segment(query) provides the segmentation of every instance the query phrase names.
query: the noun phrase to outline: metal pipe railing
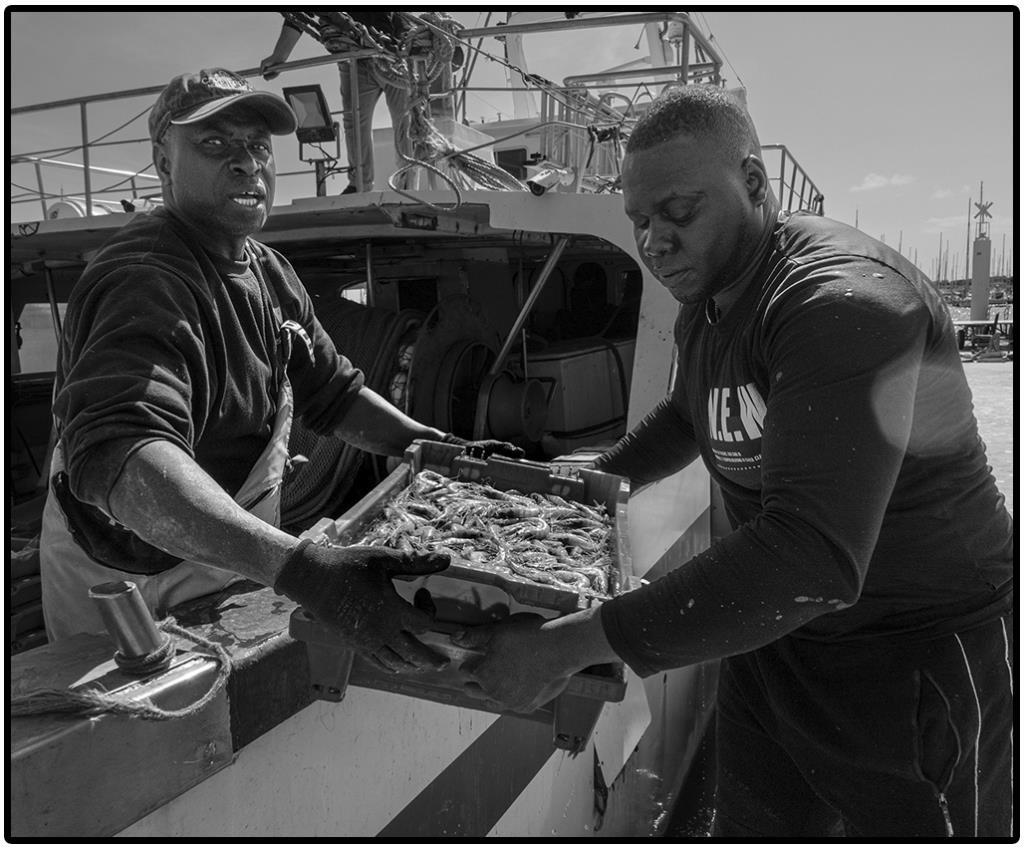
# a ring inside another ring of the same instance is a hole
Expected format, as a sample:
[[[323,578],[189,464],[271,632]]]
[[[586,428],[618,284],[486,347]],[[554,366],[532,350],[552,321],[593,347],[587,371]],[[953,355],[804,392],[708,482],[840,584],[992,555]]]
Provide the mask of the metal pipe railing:
[[[483,39],[479,38],[476,45],[470,45],[472,53],[472,57],[464,57],[465,64],[461,79],[461,85],[457,87],[461,90],[461,95],[455,105],[453,116],[457,116],[461,112],[463,121],[466,119],[467,84],[471,77],[480,53],[480,48]],[[484,26],[486,28],[490,21],[493,11],[489,11],[485,19]]]
[[[92,195],[91,186],[90,155],[89,146],[87,142],[88,137],[87,102],[81,102],[80,107],[81,135],[83,142],[82,146],[84,191],[85,196],[86,212],[88,216],[92,216]]]
[[[164,88],[166,84],[83,96],[11,108],[8,113],[13,116],[77,106],[80,112],[80,145],[83,161],[82,166],[84,187],[83,191],[87,214],[92,215],[93,197],[91,174],[96,168],[90,164],[90,150],[92,146],[88,139],[88,108],[90,104],[158,95]],[[272,66],[272,70],[279,72],[285,70],[297,70],[342,62],[353,62],[358,59],[383,55],[378,50],[359,50],[349,52],[341,56],[330,54],[291,61]],[[258,68],[249,68],[234,72],[243,78],[262,77],[262,71]],[[12,164],[32,159],[32,154],[20,154],[9,159]],[[44,198],[46,193],[41,187],[40,194]],[[43,201],[44,217],[47,212]],[[353,117],[358,124],[358,114]]]
[[[44,164],[60,168],[80,170],[88,166],[81,163],[63,161],[29,155],[11,156],[11,164],[26,163]],[[149,179],[159,182],[158,176],[133,171],[129,171],[93,165],[89,165],[89,169],[95,172],[137,178]]]
[[[804,208],[824,215],[824,197],[805,169],[801,166],[785,145],[775,144],[764,144],[761,151],[779,151],[780,158],[778,175],[769,179],[778,183],[778,201],[788,210],[793,211],[793,199],[796,188],[796,180],[798,176],[802,179],[797,208]],[[805,199],[805,189],[810,190],[810,197]],[[788,180],[786,176],[787,170],[791,165],[790,176]]]
[[[541,145],[550,157],[575,161],[585,155],[584,139],[562,129],[542,126],[545,121],[558,118],[572,124],[582,117],[598,118],[604,111],[615,118],[619,115],[603,102],[577,102],[571,94],[591,88],[616,87],[614,80],[663,77],[669,74],[680,76],[685,80],[710,75],[718,81],[722,61],[713,46],[685,12],[644,12],[581,17],[571,19],[462,29],[456,35],[467,42],[474,38],[478,46],[483,38],[526,33],[539,33],[603,27],[679,23],[682,39],[675,38],[677,65],[577,75],[565,78],[566,87],[541,88]],[[31,163],[35,166],[40,198],[45,213],[45,195],[40,165],[82,168],[87,212],[92,213],[94,195],[102,192],[93,190],[92,173],[109,173],[130,177],[133,196],[137,193],[136,178],[156,180],[152,176],[93,166],[90,162],[90,150],[101,145],[88,142],[88,106],[94,103],[157,95],[164,86],[150,86],[11,108],[8,113],[15,115],[75,106],[80,110],[82,165],[46,159],[38,154],[20,154],[9,159],[11,163]],[[823,197],[784,145],[766,145],[765,149],[779,149],[782,157],[781,172],[778,177],[780,201],[792,203],[797,170],[804,178],[798,203],[803,207],[805,186],[809,186],[812,196],[811,204],[823,208]],[[270,68],[276,72],[298,70],[380,56],[378,50],[360,50],[342,54],[328,54],[281,63]],[[361,140],[357,131],[350,164],[356,184],[363,184]],[[473,90],[510,90],[506,88],[469,87],[469,73],[463,73],[463,84],[452,89],[461,91],[460,106],[464,113],[466,92]],[[245,78],[262,77],[260,68],[249,68],[235,72]],[[787,183],[786,167],[791,160],[794,168],[792,180]],[[353,125],[358,126],[358,103],[354,102]],[[469,65],[474,64],[478,52],[474,50]],[[128,141],[114,141],[101,144],[124,144]],[[355,65],[350,63],[350,72],[354,75]],[[298,171],[284,176],[305,173]]]
[[[704,63],[695,65],[668,66],[619,71],[574,75],[565,78],[564,85],[572,87],[576,87],[578,83],[585,83],[608,80],[608,84],[617,79],[632,79],[653,77],[664,74],[672,74],[678,79],[685,79],[717,73],[719,67],[713,63]]]
[[[164,89],[166,84],[83,96],[11,108],[8,113],[16,115],[76,105],[157,95]],[[343,58],[330,54],[291,61],[272,66],[272,70],[279,72],[285,70],[296,70],[330,64],[352,59],[366,58],[382,55],[381,51],[371,50],[361,50],[346,53]],[[233,72],[242,78],[263,77],[260,68],[250,68]]]

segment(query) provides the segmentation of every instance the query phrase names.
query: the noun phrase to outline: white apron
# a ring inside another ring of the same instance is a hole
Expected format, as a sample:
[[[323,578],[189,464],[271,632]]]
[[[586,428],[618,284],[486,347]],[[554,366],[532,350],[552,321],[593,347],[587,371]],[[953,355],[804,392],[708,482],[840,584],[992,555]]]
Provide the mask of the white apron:
[[[91,558],[72,538],[65,516],[51,485],[43,512],[40,546],[40,566],[44,623],[50,643],[81,632],[105,634],[106,630],[94,600],[88,597],[89,588],[101,583],[123,580],[134,582],[157,620],[164,617],[168,608],[194,598],[214,593],[244,578],[237,573],[192,561],[183,561],[170,569],[156,574],[133,574],[102,565]],[[269,442],[233,499],[251,514],[276,527],[280,521],[281,487],[288,464],[288,445],[293,413],[292,389],[285,373],[279,392],[277,410]],[[59,442],[54,452],[51,476],[63,470],[63,451]],[[282,328],[286,337],[284,362],[292,349],[290,333],[298,326],[289,321]]]

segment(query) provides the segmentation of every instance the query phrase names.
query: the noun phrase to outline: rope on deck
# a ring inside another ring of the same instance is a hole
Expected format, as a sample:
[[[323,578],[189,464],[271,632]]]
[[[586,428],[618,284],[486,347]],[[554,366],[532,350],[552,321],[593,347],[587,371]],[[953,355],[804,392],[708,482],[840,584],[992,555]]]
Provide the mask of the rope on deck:
[[[47,714],[61,714],[91,716],[107,713],[148,720],[163,721],[187,717],[198,713],[216,697],[226,683],[231,671],[231,658],[222,646],[182,628],[168,618],[158,624],[159,630],[190,642],[198,648],[195,652],[217,660],[219,665],[216,678],[207,692],[195,702],[181,709],[167,710],[156,706],[149,698],[133,699],[126,695],[109,693],[93,689],[63,689],[45,688],[10,698],[10,717],[23,717]]]

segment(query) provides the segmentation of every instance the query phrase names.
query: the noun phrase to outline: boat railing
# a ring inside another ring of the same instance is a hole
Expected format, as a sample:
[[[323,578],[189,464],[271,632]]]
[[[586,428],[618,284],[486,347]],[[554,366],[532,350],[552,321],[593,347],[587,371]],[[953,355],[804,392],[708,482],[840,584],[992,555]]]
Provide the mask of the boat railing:
[[[625,140],[632,126],[666,84],[722,83],[722,61],[712,44],[684,12],[643,12],[600,15],[489,26],[457,31],[457,38],[470,51],[501,60],[481,46],[489,39],[510,40],[511,36],[601,27],[644,25],[649,47],[647,57],[602,72],[571,75],[558,84],[504,61],[512,71],[520,71],[523,86],[504,89],[539,93],[539,112],[530,118],[539,137],[539,162],[565,171],[562,190],[592,192],[616,191]],[[79,141],[62,147],[16,153],[9,157],[9,209],[28,203],[39,203],[45,218],[58,216],[55,200],[86,216],[147,207],[160,202],[159,178],[150,172],[149,137],[111,138],[146,115],[148,108],[114,130],[90,138],[90,109],[102,103],[147,98],[151,102],[164,86],[153,86],[15,107],[9,111],[12,117],[62,109],[78,109]],[[804,208],[822,214],[824,205],[822,193],[784,145],[766,145],[764,150],[778,157],[778,166],[769,166],[775,188],[784,209]],[[280,73],[380,56],[374,49],[338,54],[327,54],[283,63],[273,68]],[[132,153],[121,154],[118,164],[143,150],[144,166],[135,171],[97,165],[101,150],[115,146]],[[45,176],[54,170],[79,172],[82,192],[49,192]],[[466,94],[477,89],[471,83],[470,65],[448,92],[432,92],[431,97],[453,96],[465,121]],[[278,177],[315,177],[319,194],[323,179],[320,164],[304,163],[311,166],[278,173]],[[246,78],[261,78],[259,67],[235,72]],[[107,185],[97,185],[98,177],[110,177]]]
[[[149,136],[112,140],[107,139],[148,114],[148,107],[165,86],[157,85],[14,107],[8,111],[12,117],[66,109],[78,109],[78,141],[60,147],[16,153],[9,156],[9,207],[30,203],[40,203],[44,218],[51,217],[54,211],[50,201],[58,201],[80,206],[86,217],[134,207],[136,200],[158,202],[161,195],[159,177],[146,172],[153,166],[149,162]],[[90,138],[90,107],[114,101],[126,101],[148,98],[147,107],[125,124],[96,138]],[[134,171],[105,167],[94,164],[93,160],[98,150],[111,147],[145,149],[146,166]],[[47,189],[44,175],[49,169],[72,170],[81,174],[81,191],[55,193]],[[338,63],[339,57],[326,54],[284,63],[274,69],[291,71]],[[31,167],[36,188],[25,185],[17,166]],[[346,53],[345,61],[380,55],[378,51],[366,50]],[[278,173],[278,178],[315,174],[313,167]],[[122,177],[110,185],[97,188],[94,184],[96,176]],[[234,72],[245,78],[262,78],[260,68],[250,68]],[[131,196],[123,202],[104,200],[104,195]],[[65,161],[66,156],[75,156],[82,161]]]
[[[824,215],[824,195],[785,145],[781,144],[764,144],[762,150],[770,182],[783,209],[789,211],[809,211],[819,215]]]
[[[564,169],[573,191],[599,192],[616,188],[623,151],[621,142],[652,99],[668,84],[721,83],[722,58],[684,12],[648,12],[631,14],[617,13],[592,17],[504,24],[460,31],[462,39],[507,38],[527,34],[551,33],[574,29],[644,25],[650,50],[644,59],[599,72],[567,76],[561,85],[533,74],[522,75],[540,91],[539,122],[539,155],[542,163]]]

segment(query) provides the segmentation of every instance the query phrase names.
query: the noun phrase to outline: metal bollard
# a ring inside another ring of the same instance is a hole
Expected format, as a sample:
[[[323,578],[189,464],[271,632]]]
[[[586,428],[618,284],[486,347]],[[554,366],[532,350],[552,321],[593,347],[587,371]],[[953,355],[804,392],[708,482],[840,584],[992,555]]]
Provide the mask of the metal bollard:
[[[170,637],[159,630],[136,584],[129,581],[114,581],[93,586],[89,591],[89,597],[95,601],[106,628],[118,648],[114,658],[123,671],[136,673],[149,673],[166,668],[170,662],[173,652],[168,649]]]

